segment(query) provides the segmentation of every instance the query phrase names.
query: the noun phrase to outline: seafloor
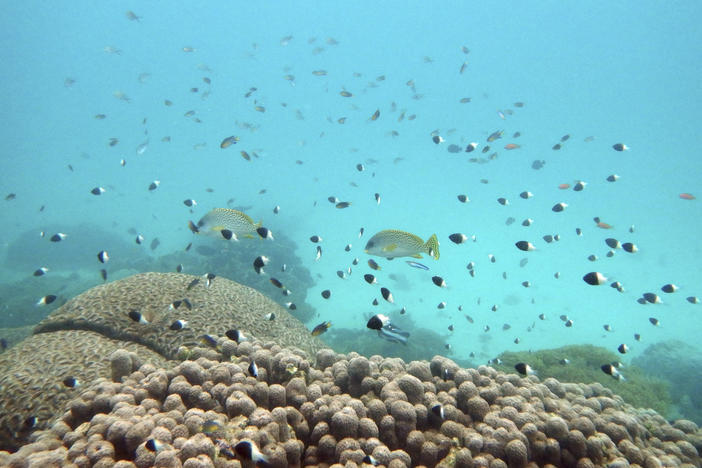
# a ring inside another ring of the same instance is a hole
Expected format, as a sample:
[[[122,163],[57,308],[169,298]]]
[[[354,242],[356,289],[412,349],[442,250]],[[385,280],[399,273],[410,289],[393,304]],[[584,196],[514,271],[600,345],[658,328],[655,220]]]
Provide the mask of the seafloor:
[[[504,373],[490,367],[462,368],[446,357],[436,356],[429,362],[334,353],[280,306],[248,287],[218,277],[208,286],[202,278],[180,274],[145,273],[94,288],[65,303],[37,326],[32,335],[0,355],[0,399],[3,403],[0,425],[0,465],[14,467],[76,466],[81,467],[232,467],[253,465],[226,449],[245,439],[258,446],[270,466],[361,466],[370,459],[379,466],[536,467],[701,466],[702,432],[694,422],[680,419],[671,424],[654,410],[634,408],[601,384],[568,383]],[[236,342],[225,333],[233,329],[243,330],[248,340]],[[150,323],[136,323],[127,316],[132,309],[140,312]],[[188,320],[188,328],[169,330],[174,319]],[[273,310],[277,319],[265,322],[260,317]],[[205,346],[199,337],[209,334],[216,340]],[[72,388],[63,382],[69,376],[80,383]],[[256,377],[248,370],[252,360],[259,369]],[[172,305],[187,298],[192,308]]]

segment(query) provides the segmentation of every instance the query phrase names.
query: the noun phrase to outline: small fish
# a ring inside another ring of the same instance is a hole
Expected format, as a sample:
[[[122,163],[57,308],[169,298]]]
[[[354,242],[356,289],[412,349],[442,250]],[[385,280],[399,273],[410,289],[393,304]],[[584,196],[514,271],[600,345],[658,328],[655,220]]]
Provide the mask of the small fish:
[[[352,97],[353,95],[352,93],[345,90],[341,90],[339,94],[343,97]]]
[[[643,299],[647,302],[653,304],[658,304],[662,303],[662,301],[659,296],[653,293],[648,292],[643,294]]]
[[[461,233],[454,233],[450,235],[449,234],[449,239],[456,244],[461,244],[467,241],[468,237],[465,234]]]
[[[240,330],[232,329],[225,331],[225,336],[229,339],[238,343],[243,342],[248,340]]]
[[[381,197],[379,193],[375,193],[374,196],[374,197],[376,201],[377,205],[379,205],[381,201]]]
[[[235,136],[230,136],[225,138],[221,141],[220,146],[221,149],[225,149],[235,144],[240,140],[239,137]]]
[[[617,143],[612,145],[612,148],[616,151],[620,152],[629,150],[630,148],[626,145],[622,143]]]
[[[36,305],[40,306],[47,305],[51,304],[53,302],[57,299],[57,295],[46,295],[37,301]]]
[[[52,235],[50,239],[51,242],[59,242],[63,240],[67,237],[67,234],[63,233],[57,233],[53,235]]]
[[[267,265],[269,261],[268,257],[262,255],[257,257],[256,258],[253,263],[254,270],[255,270],[258,275],[265,273],[263,269],[265,265]]]
[[[521,374],[525,376],[532,375],[536,375],[536,373],[528,364],[521,362],[519,363],[518,363],[514,366],[517,371]]]
[[[444,138],[438,135],[433,135],[432,137],[432,141],[437,145],[444,142],[445,141]]]
[[[37,277],[45,275],[49,270],[47,267],[40,267],[40,268],[34,271],[33,276]]]
[[[335,207],[339,209],[349,208],[348,207],[353,203],[349,202],[347,202],[343,201],[345,202],[340,202],[336,203]]]
[[[382,269],[373,259],[369,259],[368,262],[368,266],[372,269],[378,271]]]
[[[135,309],[131,309],[128,313],[128,316],[132,321],[143,324],[148,324],[149,322],[139,311]]]
[[[387,316],[380,314],[376,314],[368,320],[367,324],[367,328],[375,330],[379,330],[385,326],[389,323],[389,319]]]
[[[202,423],[201,430],[204,434],[209,435],[218,432],[223,431],[225,428],[223,424],[216,420],[207,420]]]
[[[108,274],[106,269],[101,269],[100,272],[101,277],[104,283],[105,282],[107,281]]]
[[[676,285],[672,284],[668,283],[670,284],[665,284],[665,285],[661,287],[661,290],[666,293],[673,293],[679,290],[679,289]]]
[[[504,206],[509,205],[509,200],[503,197],[499,197],[497,200],[498,203]]]
[[[477,142],[470,142],[466,147],[465,152],[469,153],[474,151],[477,148],[478,144]]]
[[[318,243],[322,241],[322,237],[317,235],[314,235],[310,237],[310,241],[314,243]]]
[[[239,457],[246,461],[253,462],[255,466],[268,466],[268,459],[264,456],[253,442],[248,440],[243,440],[234,445],[234,450]]]
[[[148,186],[148,190],[151,191],[153,191],[157,189],[159,187],[160,183],[160,181],[159,180],[155,180]]]
[[[376,278],[371,274],[365,274],[364,276],[364,280],[369,284],[375,284],[376,282]]]
[[[528,191],[524,191],[519,194],[520,198],[524,199],[528,199],[532,197],[533,197],[533,193],[532,193]]]
[[[582,181],[577,181],[573,186],[573,190],[576,191],[580,191],[584,190],[584,189],[587,184],[586,182]]]
[[[169,328],[170,330],[177,331],[181,330],[187,327],[188,322],[184,320],[180,319],[173,322],[172,322]]]
[[[315,261],[317,261],[321,258],[322,254],[322,250],[321,246],[318,245],[316,248],[316,252]]]
[[[311,333],[313,337],[314,336],[317,336],[322,334],[326,332],[332,325],[333,324],[329,321],[325,321],[315,326]]]
[[[445,288],[447,287],[445,282],[443,278],[439,276],[433,276],[432,279],[432,281],[435,285],[439,287]]]
[[[565,210],[568,206],[569,205],[563,202],[559,202],[552,207],[552,211],[555,212],[561,212]]]
[[[155,250],[160,244],[160,242],[159,238],[154,238],[150,244],[150,248],[151,250]]]
[[[602,371],[606,374],[611,376],[615,379],[621,381],[625,381],[626,379],[624,377],[613,364],[606,364],[601,366]]]
[[[97,254],[97,257],[100,263],[107,263],[109,260],[109,256],[107,251],[103,250]]]
[[[252,360],[247,369],[250,376],[257,378],[258,376],[258,368],[254,360]]]
[[[161,451],[167,445],[153,438],[150,439],[149,439],[145,442],[144,447],[148,450],[152,452],[156,452]]]
[[[443,406],[440,404],[436,404],[430,408],[430,412],[435,416],[442,420],[446,419],[445,418],[445,414]]]
[[[390,303],[394,303],[394,299],[392,294],[388,288],[382,287],[381,290],[381,294],[384,299],[388,302]]]
[[[98,196],[104,193],[105,193],[105,189],[102,187],[96,187],[92,189],[91,190],[90,192],[94,195]]]
[[[187,199],[183,201],[183,204],[187,207],[192,207],[197,205],[197,202],[193,199]]]
[[[410,266],[419,269],[427,271],[429,270],[429,267],[425,265],[415,261],[407,260],[406,263]]]
[[[679,193],[679,198],[685,200],[695,200],[696,197],[693,195],[689,193],[681,193],[680,195]]]
[[[195,278],[190,282],[186,288],[186,291],[190,290],[198,284],[200,283],[200,279],[199,278]]]
[[[700,303],[700,299],[698,297],[694,296],[690,296],[686,298],[687,302],[691,303],[692,304],[698,304]]]
[[[610,175],[605,179],[609,182],[615,182],[621,177],[615,174],[611,174],[613,175]]]
[[[321,296],[325,299],[329,299],[331,295],[331,291],[328,289],[321,291]]]
[[[630,242],[626,242],[628,243],[623,243],[621,246],[622,250],[623,250],[629,253],[635,253],[638,251],[638,247],[634,244]]]
[[[625,354],[629,351],[629,347],[625,344],[620,344],[617,349],[619,353],[624,354]]]
[[[63,379],[62,382],[65,387],[71,388],[75,388],[80,386],[80,383],[78,379],[74,377],[70,376]]]
[[[535,248],[533,244],[527,241],[522,241],[515,242],[515,246],[520,250],[525,251],[531,251],[535,250]]]
[[[373,466],[378,466],[380,465],[380,461],[370,455],[366,455],[362,460],[362,463],[367,464],[369,464]]]
[[[219,349],[219,346],[218,341],[216,337],[208,334],[204,334],[200,336],[200,343],[206,346],[208,346],[215,349]]]

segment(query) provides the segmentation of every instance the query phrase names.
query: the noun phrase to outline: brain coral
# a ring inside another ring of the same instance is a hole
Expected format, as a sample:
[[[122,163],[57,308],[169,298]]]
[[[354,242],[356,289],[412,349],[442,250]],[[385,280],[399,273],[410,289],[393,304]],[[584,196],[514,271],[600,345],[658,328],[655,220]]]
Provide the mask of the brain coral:
[[[111,338],[137,342],[173,360],[177,355],[180,346],[195,346],[203,333],[222,337],[228,329],[238,329],[253,335],[262,340],[270,339],[281,345],[299,348],[313,354],[325,345],[312,335],[301,323],[275,302],[253,289],[221,277],[215,277],[208,286],[204,277],[173,273],[144,273],[95,287],[69,301],[36,326],[35,333],[41,333],[64,329],[78,329],[95,331]],[[133,321],[128,315],[131,310],[139,311],[150,323],[144,324]],[[175,331],[168,327],[179,318],[188,322],[187,328]],[[193,306],[189,309],[183,302],[176,310],[170,304],[185,299]],[[275,312],[276,320],[268,321],[263,318],[269,312]],[[193,281],[198,282],[189,288]]]
[[[132,362],[128,373],[147,362],[160,366],[166,365],[166,360],[158,354],[139,344],[110,339],[93,332],[78,330],[69,330],[31,336],[0,355],[0,399],[2,406],[0,413],[0,449],[14,449],[33,429],[46,427],[65,404],[79,393],[82,387],[98,378],[110,375],[110,355],[121,348],[129,357],[131,352]],[[63,382],[68,376],[78,379],[79,386],[74,388],[66,386]],[[31,425],[31,417],[37,417],[37,422]]]
[[[226,342],[223,346],[225,353],[231,353],[233,342],[223,337],[228,329],[240,329],[246,336],[298,348],[312,355],[325,345],[284,309],[255,290],[221,277],[216,277],[208,284],[205,278],[181,274],[145,273],[95,287],[70,300],[37,325],[32,336],[0,355],[0,400],[2,404],[0,415],[0,448],[13,449],[26,440],[26,436],[34,430],[46,427],[68,400],[79,391],[63,384],[63,379],[70,376],[85,384],[101,377],[118,379],[147,362],[166,368],[173,366],[166,361],[175,358],[186,349],[198,345],[201,335],[206,333]],[[138,310],[150,323],[138,323],[128,317],[131,310]],[[188,327],[172,331],[169,326],[178,319],[188,321]],[[285,374],[287,363],[281,368],[264,368],[262,372]],[[264,315],[274,311],[276,318],[272,321],[265,320]],[[211,357],[215,350],[207,349],[199,352]],[[179,308],[172,307],[173,301],[182,301]],[[188,300],[192,307],[186,307],[184,299]],[[197,357],[189,351],[184,354]]]

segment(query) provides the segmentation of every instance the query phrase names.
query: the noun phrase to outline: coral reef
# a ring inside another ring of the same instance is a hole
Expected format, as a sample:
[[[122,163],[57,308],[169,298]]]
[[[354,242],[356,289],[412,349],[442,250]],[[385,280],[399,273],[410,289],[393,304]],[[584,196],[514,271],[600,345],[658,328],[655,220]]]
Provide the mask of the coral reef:
[[[667,417],[672,403],[667,382],[647,373],[636,366],[626,366],[620,371],[625,375],[626,381],[617,380],[602,372],[600,368],[603,364],[619,361],[621,357],[606,349],[591,345],[571,345],[558,348],[545,350],[502,353],[499,357],[503,363],[494,367],[507,372],[514,372],[514,365],[519,362],[528,363],[538,374],[542,378],[552,377],[562,382],[596,382],[610,389],[634,407],[650,408]],[[564,364],[563,359],[567,359],[570,363]]]
[[[162,367],[168,365],[163,357],[143,346],[133,343],[110,339],[94,332],[78,330],[68,330],[31,336],[9,349],[0,356],[0,400],[3,406],[0,415],[0,449],[13,449],[23,442],[31,431],[48,425],[68,402],[85,386],[99,378],[111,375],[109,355],[120,349],[128,362],[122,366],[126,375],[137,369],[144,363],[149,363]],[[62,382],[69,377],[77,379],[78,385],[72,388]]]
[[[205,278],[173,273],[145,273],[95,287],[70,300],[34,328],[34,335],[0,355],[0,401],[4,402],[1,415],[0,448],[12,449],[24,442],[29,431],[46,427],[76,390],[62,386],[62,380],[69,375],[83,382],[91,382],[99,377],[110,377],[110,355],[120,347],[135,354],[121,360],[126,373],[131,373],[130,363],[150,362],[162,367],[168,367],[166,360],[187,357],[205,333],[217,338],[231,329],[241,330],[244,335],[302,349],[311,354],[324,347],[323,342],[314,336],[296,319],[275,303],[256,291],[221,277],[216,277],[208,283]],[[129,317],[129,311],[139,311],[150,323],[137,323]],[[176,320],[185,320],[189,324],[181,330],[172,330],[170,326]],[[264,315],[273,311],[277,317],[273,321],[265,320]],[[183,301],[178,308],[171,306],[175,301]],[[183,303],[188,299],[190,308]]]
[[[246,439],[257,445],[272,467],[329,466],[361,466],[366,455],[386,467],[433,466],[490,467],[701,466],[702,433],[693,422],[681,420],[672,425],[652,410],[636,410],[601,384],[563,384],[552,378],[522,377],[482,366],[477,369],[463,369],[447,358],[436,356],[430,361],[405,362],[396,358],[362,357],[355,353],[341,355],[327,349],[316,352],[314,364],[306,353],[255,340],[238,344],[226,338],[219,339],[222,354],[210,348],[195,348],[189,360],[168,371],[147,363],[121,380],[100,379],[71,403],[50,429],[33,434],[33,441],[14,454],[0,453],[0,464],[12,467],[64,466],[73,467],[228,467],[251,466],[251,462],[235,459],[228,447]],[[259,367],[257,378],[246,371],[252,359]]]
[[[35,334],[65,329],[79,329],[95,331],[111,338],[136,342],[148,347],[169,359],[175,359],[181,346],[191,347],[197,344],[204,333],[219,336],[224,335],[227,330],[238,329],[262,339],[273,339],[282,345],[295,346],[313,354],[324,345],[319,339],[312,337],[307,329],[284,309],[257,291],[219,276],[210,281],[203,277],[173,273],[142,273],[108,284],[97,286],[69,301],[36,326]],[[129,318],[130,311],[138,311],[149,323],[144,325]],[[170,325],[176,320],[188,321],[188,326],[180,330],[171,330]],[[270,312],[275,313],[275,320],[265,320],[264,316]],[[172,305],[176,301],[184,301],[176,308]],[[189,308],[185,303],[185,298],[190,304]]]
[[[641,355],[631,360],[633,364],[670,382],[670,392],[674,402],[673,410],[686,418],[694,421],[698,424],[702,424],[702,384],[702,360],[699,349],[678,340],[670,340],[648,346]]]

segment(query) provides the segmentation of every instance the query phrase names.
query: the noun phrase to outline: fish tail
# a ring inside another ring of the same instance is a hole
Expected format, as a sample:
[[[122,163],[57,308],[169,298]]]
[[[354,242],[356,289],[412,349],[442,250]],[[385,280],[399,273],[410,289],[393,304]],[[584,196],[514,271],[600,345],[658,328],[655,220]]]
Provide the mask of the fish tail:
[[[439,243],[436,234],[432,234],[432,236],[428,239],[424,245],[424,251],[430,255],[436,260],[438,260],[440,256],[439,249]]]

